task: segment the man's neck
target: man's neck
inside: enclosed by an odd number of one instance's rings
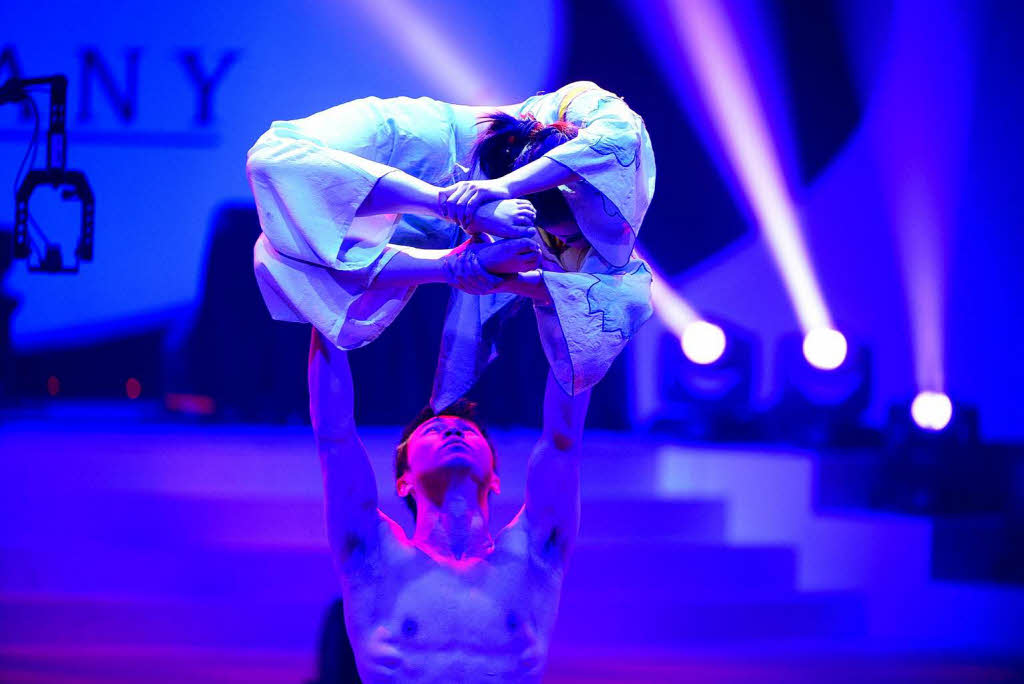
[[[417,498],[417,519],[413,539],[416,545],[437,556],[459,560],[486,556],[493,548],[493,541],[489,532],[486,488],[463,473],[441,471],[431,476],[425,486],[429,490]]]

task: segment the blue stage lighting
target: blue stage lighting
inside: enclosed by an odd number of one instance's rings
[[[877,442],[877,435],[861,425],[861,416],[870,402],[872,387],[870,350],[862,345],[847,346],[846,340],[838,331],[831,330],[823,332],[810,346],[815,347],[808,356],[807,349],[811,334],[804,338],[794,334],[784,337],[779,344],[777,362],[781,397],[766,417],[766,430],[776,439],[814,446],[833,445],[854,445]]]
[[[688,325],[682,341],[666,331],[659,344],[659,392],[664,404],[654,421],[655,429],[669,431],[690,439],[725,441],[745,440],[751,437],[752,416],[751,399],[753,382],[754,354],[753,336],[730,325],[705,321]]]

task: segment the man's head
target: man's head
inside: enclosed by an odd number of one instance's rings
[[[496,458],[492,442],[476,417],[476,405],[472,402],[461,399],[436,414],[427,406],[405,428],[395,453],[395,476],[398,495],[404,498],[415,518],[417,514],[416,496],[423,493],[421,489],[425,479],[444,471],[461,471],[477,483],[482,496],[500,491],[500,483],[496,470]]]

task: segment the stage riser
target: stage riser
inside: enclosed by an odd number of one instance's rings
[[[3,550],[0,583],[5,593],[99,594],[217,600],[231,598],[241,602],[260,597],[284,601],[315,600],[326,602],[341,592],[329,550],[238,551],[211,549],[102,549],[67,547],[49,550]],[[620,544],[617,548],[581,543],[574,554],[567,581],[567,590],[600,599],[603,592],[622,587],[638,601],[660,601],[663,597],[684,598],[752,596],[767,597],[793,592],[794,561],[791,553],[783,549],[698,546],[666,542],[641,545]]]
[[[182,546],[275,547],[305,549],[327,547],[321,497],[264,499],[183,497],[163,494],[115,491],[96,495],[60,493],[60,506],[54,505],[54,494],[18,492],[0,500],[0,548],[47,548],[56,539],[64,538],[103,546],[176,548]],[[581,537],[605,540],[660,539],[705,543],[724,542],[726,514],[724,503],[717,500],[659,500],[628,498],[585,498],[581,506]],[[497,532],[520,511],[523,497],[510,494],[507,499],[494,497],[491,513],[493,532]],[[411,528],[411,514],[398,499],[382,497],[381,509],[401,524]]]

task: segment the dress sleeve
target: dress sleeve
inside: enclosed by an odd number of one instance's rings
[[[378,217],[357,217],[356,212],[379,179],[396,168],[347,150],[328,147],[315,138],[304,135],[286,122],[276,122],[248,152],[246,168],[264,234],[277,251],[284,255],[342,270],[358,270],[366,267],[378,257],[389,240],[395,216],[384,222]],[[355,129],[352,149],[374,147],[375,128],[365,123]]]
[[[602,379],[615,359],[638,329],[653,314],[650,299],[651,272],[643,261],[635,257],[622,268],[594,268],[603,260],[594,254],[585,262],[584,269],[603,272],[567,272],[543,271],[542,275],[552,303],[548,305],[534,305],[542,345],[556,379],[566,393],[573,395],[591,388]]]
[[[354,349],[368,344],[379,336],[402,310],[414,291],[415,287],[371,288],[374,278],[398,251],[387,245],[378,258],[365,269],[358,271],[335,270],[285,256],[275,249],[265,234],[261,234],[254,248],[254,268],[256,280],[271,317],[276,320],[311,324],[339,349]]]
[[[562,164],[580,176],[583,180],[560,187],[583,233],[602,257],[613,266],[622,267],[630,261],[636,237],[654,193],[656,171],[650,139],[642,118],[627,106],[621,98],[589,82],[581,82],[582,87],[568,91],[569,101],[563,106],[565,119],[579,127],[578,137],[550,150],[546,156]]]
[[[367,344],[378,336],[403,308],[414,288],[379,288],[373,282],[396,252],[392,244],[412,244],[423,247],[450,247],[454,224],[425,218],[388,214],[358,217],[356,211],[382,176],[399,169],[432,183],[452,172],[452,129],[440,103],[430,100],[364,98],[334,107],[302,120],[275,122],[248,152],[247,170],[263,232],[254,249],[255,277],[273,319],[311,323],[339,348],[350,349]]]

